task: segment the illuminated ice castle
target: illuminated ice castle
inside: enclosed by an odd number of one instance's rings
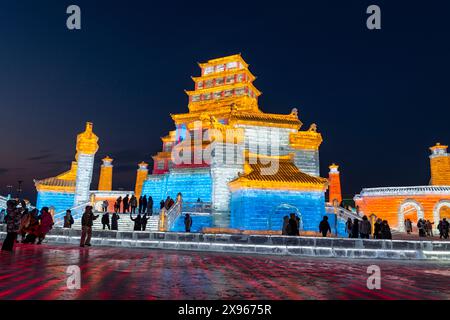
[[[258,104],[258,98],[261,93],[253,84],[255,77],[249,70],[248,65],[239,54],[199,63],[201,76],[192,78],[195,84],[195,90],[186,91],[189,101],[187,113],[171,115],[176,128],[162,139],[162,151],[153,156],[154,160],[152,174],[142,178],[142,194],[153,197],[155,206],[159,206],[159,201],[169,196],[173,198],[181,192],[185,206],[196,204],[199,198],[203,207],[211,208],[209,216],[199,215],[194,220],[193,228],[197,230],[206,227],[246,230],[281,230],[283,216],[293,212],[301,216],[303,229],[316,231],[319,223],[325,213],[325,193],[328,184],[327,179],[319,177],[319,149],[322,139],[314,124],[306,131],[299,131],[302,126],[296,108],[287,114],[272,114],[261,111]],[[171,231],[183,228],[179,220],[168,227]]]
[[[302,125],[296,108],[287,114],[272,114],[261,111],[258,104],[259,91],[253,84],[255,77],[239,54],[200,63],[201,76],[193,78],[195,89],[186,92],[189,98],[188,113],[171,115],[176,128],[162,139],[162,151],[153,156],[153,167],[150,175],[147,162],[140,162],[138,167],[134,192],[112,191],[112,158],[103,158],[98,190],[90,190],[95,156],[98,149],[98,138],[93,132],[93,124],[87,123],[85,131],[78,135],[76,146],[77,153],[70,170],[55,177],[35,181],[38,194],[37,207],[47,206],[55,208],[55,212],[62,212],[68,208],[81,208],[88,203],[98,203],[103,199],[108,199],[111,207],[119,195],[130,194],[152,196],[155,213],[159,212],[159,202],[169,197],[181,199],[169,212],[160,215],[160,230],[183,230],[183,213],[190,213],[194,215],[192,231],[200,231],[205,228],[231,232],[252,230],[262,232],[281,231],[284,216],[294,213],[300,217],[302,230],[317,231],[319,222],[325,214],[325,192],[328,186],[328,180],[319,176],[319,148],[323,138],[313,123],[307,130],[300,131]],[[331,188],[340,194],[340,188],[333,188],[339,181],[336,167],[333,172],[337,179],[331,179]]]

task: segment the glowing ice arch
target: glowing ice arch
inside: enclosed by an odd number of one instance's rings
[[[276,205],[272,211],[268,218],[267,224],[268,226],[268,230],[272,230],[272,218],[277,215],[275,214],[278,212],[283,209],[284,209],[289,212],[288,217],[290,213],[295,213],[300,219],[299,230],[303,230],[303,219],[300,210],[296,207],[292,205],[285,203],[281,203],[283,204]],[[284,217],[280,217],[281,219]]]

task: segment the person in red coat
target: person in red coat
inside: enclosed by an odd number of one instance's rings
[[[43,240],[44,240],[47,233],[52,229],[54,222],[53,223],[53,218],[49,211],[49,207],[43,207],[41,211],[40,220],[40,224],[38,230],[38,237],[39,239],[37,244],[41,244]]]

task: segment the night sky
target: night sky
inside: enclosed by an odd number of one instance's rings
[[[266,3],[261,1],[179,1],[23,0],[0,2],[0,115],[1,119],[0,194],[7,194],[7,185],[23,180],[24,194],[34,202],[36,197],[32,179],[54,176],[68,169],[74,157],[76,134],[84,130],[86,120],[94,122],[94,131],[100,138],[93,187],[97,187],[100,159],[106,155],[113,157],[115,166],[114,188],[133,189],[138,161],[148,161],[162,147],[160,138],[175,128],[169,114],[187,112],[187,98],[183,89],[194,89],[191,77],[201,74],[197,63],[240,52],[256,76],[255,86],[263,92],[259,102],[262,111],[273,113],[289,113],[295,106],[306,129],[314,121],[325,139],[320,150],[321,176],[327,176],[328,165],[334,162],[340,164],[343,191],[347,198],[365,187],[410,185],[426,185],[429,181],[429,147],[438,142],[450,144],[450,93],[449,86],[450,68],[449,1],[299,1]],[[74,3],[81,7],[82,30],[72,32],[66,28],[66,7]],[[382,14],[382,30],[371,31],[366,28],[366,8],[371,4],[380,5]]]

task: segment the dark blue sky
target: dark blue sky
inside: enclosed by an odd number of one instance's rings
[[[344,194],[352,195],[363,187],[429,184],[428,147],[437,142],[450,143],[450,95],[449,91],[450,53],[448,16],[450,5],[448,1],[296,1],[286,2],[174,1],[22,0],[0,2],[0,115],[1,119],[0,194],[6,194],[6,185],[23,179],[26,196],[35,199],[32,179],[53,176],[68,169],[75,152],[75,135],[83,130],[85,121],[94,121],[94,130],[101,139],[97,160],[108,154],[115,159],[114,188],[133,188],[137,162],[148,161],[162,146],[159,138],[174,128],[169,113],[187,112],[187,98],[183,90],[194,87],[190,77],[199,74],[198,62],[240,52],[258,78],[254,84],[263,92],[259,107],[266,112],[287,113],[296,106],[306,127],[315,121],[324,138],[320,153],[323,177],[327,174],[330,162],[340,163]],[[69,31],[66,27],[66,7],[71,4],[80,5],[82,12],[82,31]],[[377,3],[382,9],[382,31],[369,31],[366,27],[366,7]]]

